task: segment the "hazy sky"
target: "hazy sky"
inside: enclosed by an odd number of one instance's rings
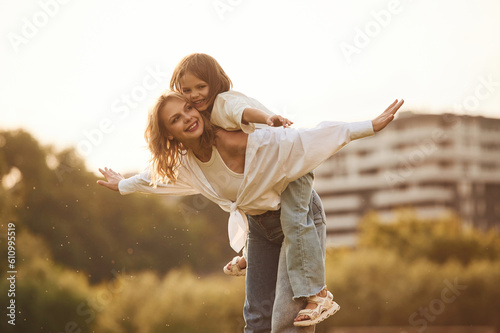
[[[289,116],[298,127],[313,125],[322,120],[354,121],[373,118],[396,98],[405,98],[404,109],[422,112],[455,112],[500,118],[500,0],[461,1],[393,0],[322,1],[318,0],[287,1],[251,0],[138,1],[52,0],[30,1],[0,0],[0,129],[25,128],[44,144],[52,144],[58,148],[77,147],[91,169],[108,166],[123,172],[141,170],[148,157],[143,136],[147,110],[162,91],[167,88],[173,68],[182,57],[193,52],[205,52],[215,57],[233,81],[235,89],[258,99],[276,112]]]

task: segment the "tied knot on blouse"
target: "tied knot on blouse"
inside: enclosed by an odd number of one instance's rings
[[[238,208],[236,202],[233,202],[230,207],[230,215],[228,225],[228,233],[230,241],[230,244],[234,251],[240,252],[245,245],[248,232],[248,221],[246,215],[242,210]]]

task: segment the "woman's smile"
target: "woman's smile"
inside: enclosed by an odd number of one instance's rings
[[[199,126],[199,122],[197,121],[196,121],[190,125],[187,129],[186,132],[193,132],[197,130]]]
[[[204,129],[204,123],[198,111],[190,104],[183,100],[179,99],[172,99],[167,102],[163,108],[160,116],[166,129],[170,136],[185,144],[189,141],[194,140],[198,140],[203,133]]]

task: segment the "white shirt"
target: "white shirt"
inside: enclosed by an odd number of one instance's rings
[[[252,123],[246,124],[241,123],[242,116],[245,109],[250,107],[258,109],[270,115],[275,115],[258,101],[239,92],[232,90],[230,91],[219,94],[214,101],[214,105],[210,120],[214,124],[226,130],[230,131],[241,130],[246,133],[249,134],[254,132],[255,128],[264,128],[269,126],[263,124],[256,124]]]
[[[149,169],[130,178],[120,181],[119,190],[121,194],[139,192],[172,195],[190,195],[199,193],[216,203],[224,210],[230,213],[228,225],[228,231],[231,247],[238,253],[245,244],[247,232],[247,223],[246,214],[254,215],[261,214],[269,210],[276,210],[280,208],[280,196],[288,184],[314,169],[320,164],[334,154],[350,141],[375,134],[370,121],[348,123],[340,122],[323,122],[313,129],[300,129],[267,127],[249,134],[248,138],[245,158],[244,177],[235,202],[220,196],[212,187],[201,170],[193,153],[189,151],[182,160],[176,183],[160,184],[155,188],[150,185]],[[212,118],[218,119],[219,112],[225,112],[224,108],[216,108],[214,103]],[[241,122],[241,116],[233,118],[233,122]]]

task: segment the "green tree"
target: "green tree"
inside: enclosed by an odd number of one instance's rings
[[[486,231],[465,227],[458,217],[451,215],[435,219],[420,219],[412,209],[401,209],[396,212],[394,221],[382,221],[376,213],[368,213],[361,222],[359,244],[359,248],[382,249],[398,252],[401,257],[411,261],[420,258],[425,258],[438,263],[443,263],[449,260],[457,260],[465,265],[476,259],[498,260],[500,256],[500,237],[497,229]]]
[[[175,267],[190,265],[197,272],[205,273],[219,269],[232,255],[227,239],[227,214],[213,204],[199,198],[189,197],[169,201],[165,197],[138,195],[121,196],[96,184],[97,175],[86,170],[84,162],[71,148],[56,153],[52,147],[41,147],[33,137],[24,131],[0,132],[0,178],[17,169],[21,175],[20,180],[10,188],[2,187],[0,191],[2,202],[2,217],[4,221],[14,221],[20,227],[44,238],[56,263],[89,273],[92,283],[112,278],[109,272],[124,270],[128,271],[153,270],[164,273]]]

